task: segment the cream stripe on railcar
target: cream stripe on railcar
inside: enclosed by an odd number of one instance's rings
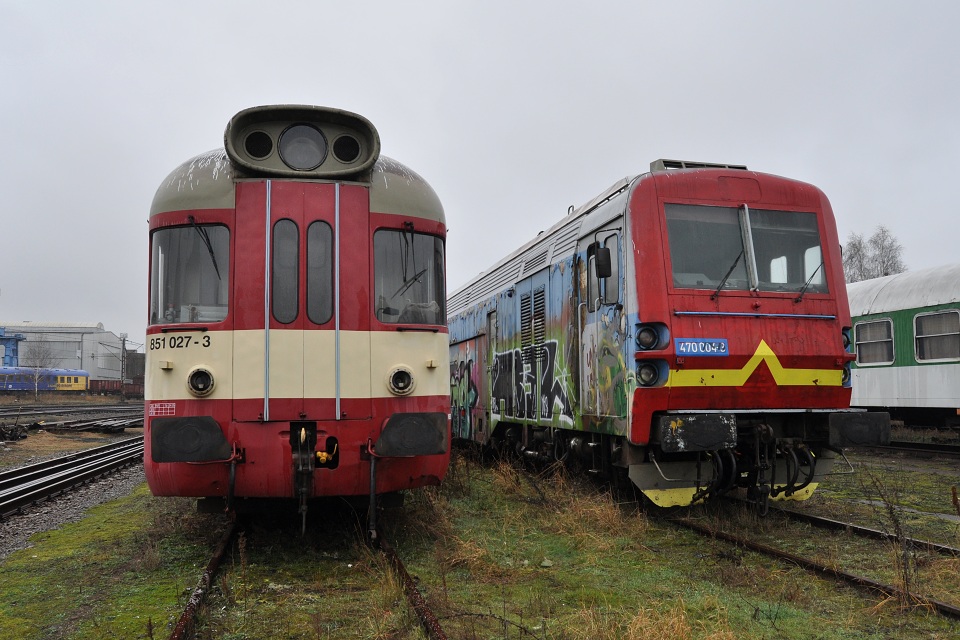
[[[449,395],[449,371],[447,365],[448,334],[427,332],[358,332],[342,331],[341,336],[341,398],[392,397],[387,385],[387,376],[398,366],[406,366],[414,373],[416,383],[412,396]],[[190,336],[196,341],[207,335],[212,338],[210,348],[158,349],[151,352],[151,369],[146,377],[147,399],[193,399],[186,387],[187,374],[196,366],[203,366],[212,372],[216,381],[214,390],[208,398],[214,400],[263,398],[264,334],[262,330],[200,333]],[[294,398],[298,397],[335,398],[334,333],[330,331],[297,332],[272,330],[270,334],[273,361],[286,361],[287,367],[271,366],[270,397],[275,398]],[[348,363],[353,360],[372,362],[370,375],[350,375],[353,370]],[[303,354],[331,353],[330,359],[302,366]],[[233,360],[244,365],[234,371]]]

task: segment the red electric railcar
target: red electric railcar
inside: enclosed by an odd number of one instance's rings
[[[297,499],[305,518],[309,498],[325,496],[375,496],[440,483],[449,463],[449,391],[445,370],[447,339],[445,321],[445,217],[435,191],[411,169],[380,154],[379,134],[367,119],[345,111],[310,106],[266,106],[243,110],[231,119],[225,131],[225,148],[195,157],[174,170],[157,191],[150,214],[150,280],[145,392],[146,475],[153,494],[203,497],[237,506],[256,497]]]
[[[887,414],[850,411],[850,320],[836,226],[826,195],[812,185],[735,166],[657,160],[648,173],[622,181],[500,261],[450,297],[448,305],[451,346],[454,436],[544,459],[579,460],[593,472],[627,478],[658,505],[689,504],[743,486],[763,506],[769,497],[805,499],[830,469],[836,452],[849,443],[874,443],[890,437]]]

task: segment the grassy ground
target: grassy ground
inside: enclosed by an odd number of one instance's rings
[[[436,612],[448,637],[466,640],[496,638],[570,639],[645,638],[930,638],[955,638],[958,626],[939,617],[815,577],[805,571],[682,530],[637,511],[631,503],[616,504],[609,494],[560,474],[547,474],[536,481],[539,491],[508,463],[486,467],[458,456],[443,488],[414,492],[403,509],[386,514],[387,533]],[[86,520],[35,538],[34,547],[14,554],[0,565],[0,638],[165,638],[196,582],[223,522],[222,516],[197,516],[188,500],[154,499],[142,488],[131,497],[99,507]],[[415,639],[424,637],[384,561],[363,544],[362,527],[354,513],[335,501],[312,508],[307,536],[300,535],[298,518],[273,515],[252,519],[216,581],[198,637],[237,640],[266,638],[305,639],[348,638]],[[723,522],[792,548],[804,544],[841,564],[848,562],[846,538],[825,538],[820,532],[772,519],[760,521],[751,513],[698,511],[696,517]],[[873,498],[868,481],[860,484],[836,485],[817,500],[824,509]],[[899,552],[875,544],[853,554],[858,562],[885,568]]]
[[[171,617],[199,576],[200,565],[212,544],[218,523],[191,513],[186,500],[153,500],[144,484],[130,497],[102,505],[92,510],[87,518],[57,530],[33,536],[33,547],[12,554],[0,564],[0,637],[25,639],[82,638],[147,638],[150,625],[162,625]]]

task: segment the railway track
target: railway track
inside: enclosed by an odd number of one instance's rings
[[[960,457],[960,445],[956,444],[936,443],[927,443],[904,441],[891,441],[889,445],[868,447],[871,449],[904,452],[916,454],[925,454],[940,455],[952,457]]]
[[[30,405],[4,406],[0,407],[0,420],[32,417],[36,416],[57,415],[92,414],[107,413],[124,414],[143,413],[144,407],[142,403],[124,403],[126,404],[108,405],[80,404],[74,405]]]
[[[944,544],[907,537],[898,538],[894,535],[887,532],[846,522],[824,517],[781,508],[773,508],[775,512],[796,521],[804,522],[820,528],[838,531],[846,531],[862,537],[906,544],[915,549],[943,554],[960,558],[960,548]]]
[[[232,547],[241,527],[233,519],[209,559],[196,587],[191,595],[170,636],[170,640],[187,640],[193,637],[196,630],[196,618],[201,610],[214,578],[226,554]],[[382,530],[377,530],[375,546],[386,558],[399,579],[410,606],[415,613],[427,637],[431,640],[448,640],[438,620],[407,570],[398,554],[385,537]]]
[[[142,438],[136,437],[39,463],[2,472],[0,476],[0,519],[4,519],[21,512],[26,507],[48,500],[73,488],[103,477],[134,464],[142,463],[144,447]]]
[[[688,529],[710,538],[718,539],[771,557],[790,562],[818,574],[889,597],[894,596],[905,602],[910,602],[925,606],[943,616],[960,621],[960,606],[905,591],[897,586],[880,582],[867,577],[837,568],[834,563],[828,564],[737,535],[714,528],[689,518],[675,517],[668,520],[674,524]],[[886,535],[874,535],[883,533],[848,523],[844,523],[814,516],[803,516],[812,523],[835,529],[848,529],[859,535],[884,539]],[[924,541],[911,541],[918,545],[945,553],[952,553],[958,550],[946,546]],[[793,512],[784,512],[793,517]]]

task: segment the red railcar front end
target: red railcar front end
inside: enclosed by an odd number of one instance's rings
[[[443,364],[447,345],[444,317],[444,217],[437,196],[421,178],[401,164],[379,156],[379,138],[369,122],[350,113],[310,107],[261,107],[239,113],[227,127],[225,151],[202,155],[177,169],[157,193],[151,215],[151,275],[146,382],[146,475],[153,494],[224,498],[231,504],[246,498],[292,498],[305,504],[312,497],[374,495],[440,483],[449,463],[449,390]]]
[[[630,208],[636,277],[637,331],[650,326],[659,336],[635,350],[639,382],[633,394],[630,442],[646,447],[651,465],[630,469],[636,483],[667,504],[721,492],[743,481],[777,497],[807,497],[828,467],[829,449],[877,436],[880,417],[850,413],[850,323],[837,230],[829,202],[819,189],[801,182],[737,169],[658,171],[639,182],[631,197]],[[820,470],[814,471],[814,459],[820,457]]]

